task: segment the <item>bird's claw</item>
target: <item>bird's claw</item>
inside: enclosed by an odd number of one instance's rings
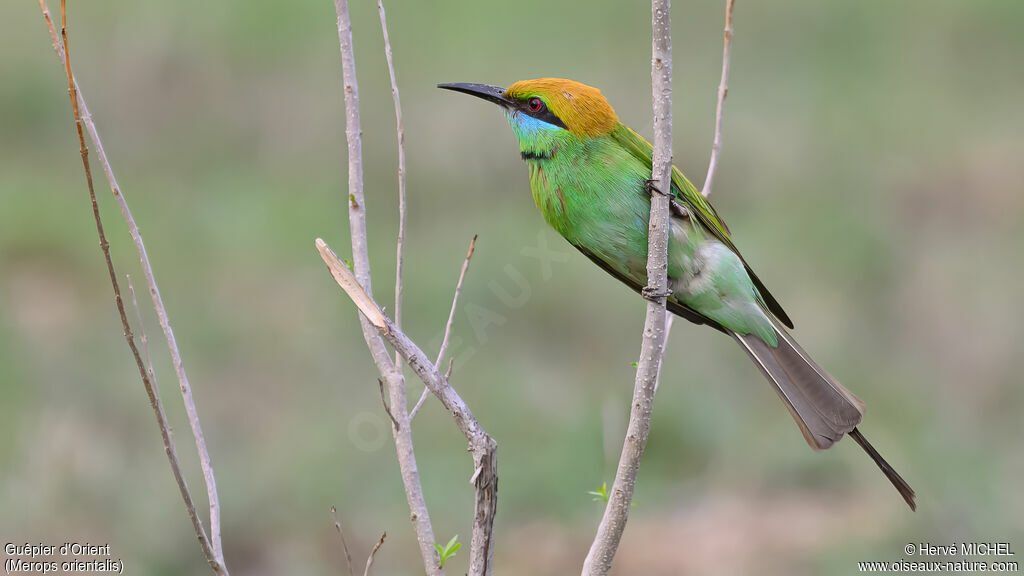
[[[659,301],[663,298],[666,298],[672,295],[671,291],[660,292],[654,289],[649,286],[646,286],[641,289],[641,295],[646,299],[652,301]]]
[[[679,202],[674,197],[670,197],[670,212],[678,216],[685,217],[689,217],[689,211],[686,206]],[[653,197],[654,193],[663,194],[655,185],[655,180],[651,179],[644,180],[643,188],[648,195]]]
[[[687,207],[674,199],[670,199],[670,211],[674,214],[681,217],[686,218],[690,218],[690,213]]]
[[[645,191],[648,195],[652,195],[656,193],[663,194],[655,185],[656,180],[650,179],[646,179],[644,182],[643,187]]]

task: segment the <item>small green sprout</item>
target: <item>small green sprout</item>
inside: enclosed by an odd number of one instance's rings
[[[586,493],[593,496],[592,501],[604,502],[606,505],[609,501],[609,493],[606,481],[595,491],[589,491]],[[630,503],[630,507],[638,506],[637,502],[634,501]]]
[[[589,491],[586,493],[593,496],[592,500],[601,502],[608,503],[609,499],[609,495],[607,487],[607,482],[604,482],[597,490],[593,491]]]
[[[443,548],[440,544],[434,543],[435,548],[438,552],[440,556],[440,567],[443,567],[448,559],[455,556],[457,552],[461,547],[461,543],[458,540],[458,535],[454,535],[451,539]]]

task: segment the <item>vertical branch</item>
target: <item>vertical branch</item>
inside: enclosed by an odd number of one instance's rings
[[[359,314],[364,339],[381,376],[388,387],[392,411],[398,423],[392,429],[402,479],[410,512],[410,517],[428,576],[442,576],[446,573],[440,566],[440,558],[434,546],[435,539],[419,476],[408,416],[405,381],[401,372],[388,354],[385,344],[374,326],[364,314]],[[372,295],[367,239],[363,185],[360,115],[351,23],[347,0],[335,0],[339,41],[342,64],[346,118],[346,137],[348,148],[348,205],[354,274],[357,282],[368,295]]]
[[[496,511],[497,474],[496,469],[496,444],[475,419],[469,409],[445,378],[414,343],[402,334],[400,328],[389,320],[373,300],[368,256],[361,160],[361,131],[352,32],[347,0],[335,0],[343,73],[349,165],[349,210],[354,269],[350,271],[321,239],[317,239],[316,245],[332,274],[360,310],[360,319],[365,341],[391,396],[392,430],[412,521],[428,576],[443,575],[419,478],[412,441],[405,383],[398,358],[393,362],[384,344],[384,336],[430,390],[437,395],[467,439],[474,463],[474,472],[471,481],[475,488],[474,522],[470,558],[470,573],[474,576],[490,576],[493,563],[493,524]],[[378,4],[394,98],[399,135],[400,195],[400,232],[397,252],[396,305],[401,301],[401,272],[405,213],[403,136],[400,107],[383,5]]]
[[[339,41],[342,60],[348,160],[348,200],[350,225],[352,230],[353,268],[357,280],[367,293],[372,295],[364,205],[363,176],[361,138],[362,134],[351,22],[349,17],[347,0],[335,0]]]
[[[640,462],[649,434],[651,412],[666,339],[667,253],[670,199],[667,193],[671,189],[672,139],[671,81],[672,75],[670,0],[652,0],[652,93],[655,137],[653,159],[647,269],[648,281],[643,293],[648,300],[640,357],[636,377],[629,424],[618,467],[604,515],[581,572],[586,576],[604,575],[609,572],[627,521]]]
[[[403,271],[405,233],[407,216],[404,135],[400,97],[396,77],[383,0],[378,0],[378,7],[392,92],[396,118],[398,174],[399,216],[396,256],[395,301],[394,320],[397,326],[401,327],[402,317]],[[395,358],[395,363],[400,364],[400,357],[396,351]]]
[[[80,150],[101,249],[104,255],[125,338],[134,358],[155,415],[170,465],[198,539],[209,564],[216,574],[227,576],[228,572],[224,563],[220,542],[219,504],[207,453],[187,381],[181,381],[181,389],[200,454],[210,502],[212,544],[207,536],[180,468],[173,439],[159,393],[152,381],[140,355],[128,320],[98,207],[83,128],[89,133],[104,171],[136,245],[157,313],[168,337],[168,343],[176,368],[180,368],[180,359],[167,320],[140,234],[117,184],[83,97],[80,93],[72,71],[67,26],[66,0],[61,0],[61,31],[59,40],[45,0],[38,0],[50,33],[55,51],[64,64],[70,97],[80,145]],[[181,368],[179,378],[184,374]]]
[[[728,78],[730,67],[730,61],[731,43],[733,32],[732,16],[735,0],[726,0],[726,18],[724,30],[724,41],[721,76],[718,91],[716,111],[715,130],[711,155],[704,185],[701,192],[704,197],[708,197],[712,190],[712,184],[717,168],[722,142],[722,123],[724,103],[728,93]]]

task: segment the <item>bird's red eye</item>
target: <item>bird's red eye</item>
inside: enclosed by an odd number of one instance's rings
[[[528,107],[531,112],[539,112],[543,106],[543,101],[539,98],[535,97],[528,100]]]

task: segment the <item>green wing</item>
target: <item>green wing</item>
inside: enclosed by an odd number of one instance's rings
[[[682,173],[673,164],[672,171],[672,193],[676,200],[684,204],[715,237],[739,256],[768,309],[787,327],[793,328],[793,323],[776,299],[770,293],[745,260],[731,239],[729,229],[708,201]],[[652,164],[653,146],[644,138],[627,126],[621,124],[609,134],[613,140],[650,168]]]

